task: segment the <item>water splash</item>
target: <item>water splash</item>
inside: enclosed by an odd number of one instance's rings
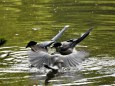
[[[115,79],[115,59],[114,57],[110,57],[106,55],[97,55],[99,56],[91,57],[90,57],[84,61],[77,67],[79,68],[63,69],[63,70],[58,77],[55,77],[55,78],[51,80],[51,84],[53,84],[53,86],[62,86],[79,85],[88,85],[95,84],[93,85],[101,84],[101,82],[103,82],[105,83],[104,80],[107,81],[110,79]],[[3,80],[5,75],[10,73],[11,74],[16,74],[13,78],[14,80],[14,78],[18,80],[21,77],[18,77],[19,74],[26,73],[23,77],[26,78],[30,78],[31,83],[35,81],[39,82],[37,84],[38,86],[43,85],[44,81],[46,77],[46,75],[49,70],[43,69],[45,68],[40,69],[34,68],[29,67],[30,63],[29,63],[27,54],[27,50],[23,47],[18,48],[16,51],[11,48],[13,47],[4,47],[0,49],[2,53],[10,52],[10,55],[8,57],[4,58],[2,58],[2,63],[0,65],[6,65],[7,65],[7,67],[3,67],[1,66],[0,71],[1,74],[0,75],[1,76],[0,80]],[[4,79],[12,79],[12,77],[8,76]],[[110,85],[114,85],[115,82],[114,81],[110,83],[112,84]],[[29,73],[31,75],[26,75]],[[109,84],[110,84],[109,82],[105,84]],[[10,82],[6,81],[9,83],[12,83]],[[102,79],[101,80],[101,81],[98,80]],[[34,82],[33,85],[35,84]],[[16,46],[15,48],[17,48]],[[13,80],[12,82],[14,82]]]

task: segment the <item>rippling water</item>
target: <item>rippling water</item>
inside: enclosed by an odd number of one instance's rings
[[[75,85],[79,86],[84,85],[82,86],[86,85],[91,86],[89,85],[95,86],[100,85],[100,86],[105,84],[108,85],[115,85],[115,80],[114,82],[115,76],[115,59],[114,57],[110,57],[106,55],[98,55],[94,57],[89,57],[84,61],[82,63],[77,69],[74,68],[69,70],[65,70],[60,76],[56,77],[55,78],[51,80],[51,85],[56,86],[66,86]],[[33,85],[37,84],[39,86],[44,84],[45,76],[48,71],[46,70],[40,70],[36,68],[31,68],[29,62],[28,63],[27,50],[23,47],[19,47],[15,46],[13,47],[3,47],[0,49],[4,56],[5,56],[5,54],[9,52],[9,56],[1,58],[0,79],[1,83],[0,84],[7,85],[15,85],[20,83],[20,85]],[[19,48],[16,50],[10,50],[13,48]]]
[[[61,29],[66,25],[70,25],[70,28],[64,34],[59,41],[62,41],[70,39],[79,37],[81,34],[91,27],[95,27],[94,28],[91,34],[84,41],[80,43],[81,44],[75,48],[79,50],[84,50],[90,53],[90,56],[76,69],[67,70],[61,75],[52,79],[50,85],[57,86],[114,86],[115,84],[115,48],[114,50],[115,44],[115,38],[114,40],[115,34],[115,1],[113,0],[57,0],[5,0],[1,0],[0,3],[0,38],[4,38],[8,41],[7,42],[4,46],[0,47],[0,86],[32,86],[36,85],[40,86],[44,85],[45,76],[47,72],[46,70],[41,70],[34,68],[29,68],[30,64],[28,60],[27,54],[27,50],[25,47],[27,42],[31,40],[35,40],[39,42],[49,40]]]

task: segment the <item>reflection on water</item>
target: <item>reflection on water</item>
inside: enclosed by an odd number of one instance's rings
[[[25,49],[20,47],[20,50],[19,47],[15,46],[10,46],[12,47],[1,47],[0,50],[0,63],[1,61],[0,66],[0,85],[3,86],[7,86],[5,85],[13,86],[11,85],[17,86],[16,84],[20,83],[18,84],[20,85],[24,85],[25,81],[27,84],[27,80],[29,76],[28,75],[28,68],[29,70],[28,66],[28,62],[27,64],[28,60],[26,54],[27,51],[23,50]],[[7,55],[8,54],[10,55]]]
[[[87,58],[79,67],[75,69],[75,68],[68,69],[62,70],[64,71],[60,73],[59,76],[56,77],[49,81],[51,82],[50,85],[57,86],[61,86],[80,85],[93,85],[93,86],[106,84],[110,85],[115,85],[114,78],[115,80],[115,59],[106,55],[97,55],[99,56]],[[9,84],[16,84],[22,82],[23,86],[24,84],[27,85],[27,82],[29,86],[35,85],[42,86],[44,83],[46,77],[46,73],[50,70],[43,69],[45,68],[39,70],[39,69],[32,67],[34,68],[29,67],[30,64],[29,64],[27,56],[27,50],[23,47],[17,48],[19,47],[16,46],[12,47],[2,47],[0,50],[4,53],[10,52],[9,56],[2,58],[0,58],[1,62],[2,62],[0,65],[1,66],[0,71],[0,84],[6,85]],[[5,51],[6,49],[10,49],[10,51]],[[11,50],[15,48],[14,47],[18,49],[16,50]],[[26,81],[26,84],[25,83]]]
[[[56,33],[66,25],[70,25],[70,29],[68,29],[61,38],[60,41],[66,40],[79,37],[81,34],[91,27],[94,27],[94,29],[90,35],[90,36],[86,38],[83,42],[82,41],[78,47],[77,45],[77,49],[84,50],[90,52],[90,57],[82,63],[82,67],[78,70],[73,71],[75,70],[74,69],[67,71],[63,72],[65,73],[60,76],[56,77],[55,78],[51,80],[51,85],[56,86],[61,86],[59,85],[66,86],[75,85],[82,86],[80,85],[97,86],[101,86],[105,85],[114,86],[115,84],[115,57],[114,59],[115,53],[115,48],[114,50],[115,44],[115,38],[114,40],[115,34],[114,35],[115,29],[115,1],[113,0],[57,0],[5,0],[1,0],[0,3],[0,38],[4,38],[8,41],[7,42],[3,47],[0,47],[0,86],[14,86],[43,85],[45,77],[45,74],[48,72],[44,70],[39,70],[35,68],[31,68],[30,69],[27,55],[27,51],[25,48],[26,43],[31,40],[35,40],[39,42],[48,40],[52,38]]]

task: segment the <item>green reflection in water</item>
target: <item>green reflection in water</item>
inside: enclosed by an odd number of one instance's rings
[[[26,43],[31,40],[35,40],[39,42],[46,40],[50,40],[56,33],[66,25],[70,25],[70,29],[64,33],[64,34],[59,41],[62,41],[67,40],[71,38],[75,38],[78,37],[84,32],[91,27],[94,27],[94,29],[88,38],[86,38],[82,43],[81,41],[80,45],[87,46],[82,48],[80,47],[76,49],[82,49],[87,51],[91,53],[89,54],[93,56],[102,55],[115,56],[115,48],[114,50],[115,44],[115,38],[114,40],[115,34],[114,35],[115,29],[115,1],[113,0],[63,0],[1,0],[0,3],[0,38],[4,38],[9,41],[3,46],[16,46],[25,47]],[[21,86],[27,83],[27,79],[21,79],[25,82],[18,80],[15,83],[17,84],[11,83],[10,82],[9,86],[13,84],[13,86],[18,86],[18,84],[21,83],[19,86]],[[0,62],[5,63],[7,63],[7,65],[0,65],[0,67],[10,67],[10,66],[15,64],[15,62],[11,63],[8,64],[8,61],[4,61],[4,59],[0,59]],[[104,81],[105,77],[101,82],[97,82],[97,84],[95,85],[103,84],[110,80],[109,84],[113,84],[112,79],[114,79],[110,77],[110,79],[108,78]],[[0,78],[0,83],[4,86],[6,85],[4,81]],[[10,74],[15,77],[17,77],[19,73],[15,73],[15,75]],[[21,77],[27,76],[26,72],[25,74],[20,76]],[[15,52],[16,47],[14,47],[12,52]],[[6,72],[7,76],[3,75],[2,77],[9,77],[7,73]],[[7,82],[11,80],[12,82],[12,78],[5,81]],[[93,71],[93,73],[96,77],[100,75],[96,75]],[[11,58],[13,57],[9,57],[7,58]],[[5,50],[0,50],[3,51]]]
[[[14,85],[15,86],[25,86],[23,85],[27,86],[29,85],[28,82],[29,84],[28,80],[29,79],[25,77],[29,74],[25,73],[9,73],[5,74],[7,73],[2,73],[2,75],[0,75],[1,79],[0,77],[0,85],[2,86],[6,86],[6,85],[10,86]]]

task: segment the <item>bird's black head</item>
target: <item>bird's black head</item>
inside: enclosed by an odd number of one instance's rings
[[[30,41],[27,45],[26,48],[29,47],[30,47],[37,44],[38,43],[34,41]]]
[[[59,42],[55,43],[54,43],[53,47],[57,47],[63,45]]]

